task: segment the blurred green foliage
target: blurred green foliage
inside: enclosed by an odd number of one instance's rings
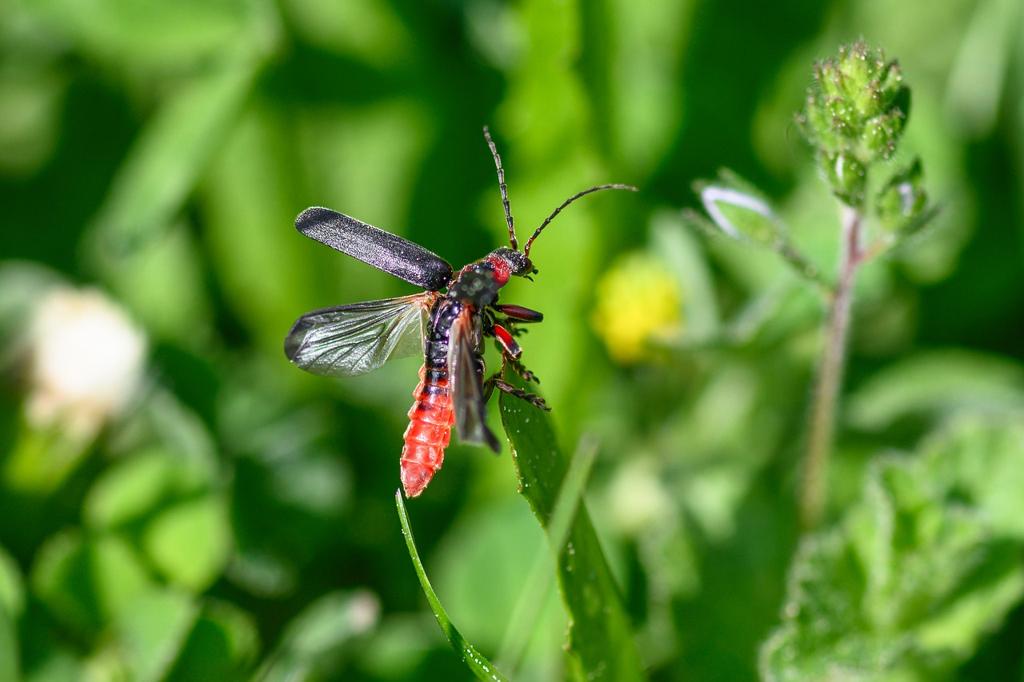
[[[546,312],[523,340],[525,362],[541,377],[563,453],[588,433],[600,446],[584,498],[651,680],[756,678],[796,679],[843,672],[856,679],[1015,679],[1024,674],[1019,492],[1024,414],[1024,14],[1015,0],[906,1],[791,2],[402,0],[38,1],[0,2],[0,620],[0,679],[51,680],[464,679],[469,673],[440,636],[411,568],[390,496],[398,484],[398,451],[418,363],[404,360],[365,377],[334,381],[306,377],[284,360],[280,342],[295,317],[313,308],[409,292],[404,284],[296,235],[291,221],[308,204],[330,206],[415,240],[458,265],[481,256],[506,238],[493,168],[479,129],[490,123],[505,161],[513,212],[524,231],[574,191],[598,182],[630,182],[643,192],[591,196],[566,212],[536,245],[537,281],[511,284],[504,298]],[[700,205],[690,185],[726,166],[762,189],[774,213],[750,234],[799,246],[811,269],[831,278],[838,231],[835,206],[794,123],[816,61],[861,35],[899,61],[914,102],[901,145],[922,161],[929,198],[942,208],[929,230],[861,273],[826,530],[799,543],[795,519],[795,483],[822,307],[786,260],[692,230],[679,209]],[[408,505],[428,574],[464,637],[498,665],[517,613],[535,614],[513,680],[558,680],[573,669],[563,650],[566,616],[554,590],[556,565],[528,505],[518,498],[512,461],[454,443],[428,492]],[[54,292],[96,286],[126,311],[149,348],[136,391],[92,431],[39,420],[32,316]],[[675,327],[627,365],[592,326],[607,271],[653,259],[677,286]],[[621,277],[617,305],[645,310],[643,291]],[[531,579],[537,556],[546,578]]]

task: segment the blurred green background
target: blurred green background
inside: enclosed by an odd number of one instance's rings
[[[643,191],[589,196],[560,217],[532,252],[540,276],[508,286],[502,299],[543,310],[547,318],[522,339],[525,363],[538,374],[567,452],[590,433],[602,448],[586,494],[654,679],[756,679],[759,646],[778,623],[797,535],[794,507],[803,426],[823,307],[773,256],[699,235],[682,223],[680,208],[697,205],[690,183],[727,165],[768,193],[799,243],[826,272],[833,268],[838,213],[794,124],[815,61],[861,35],[900,60],[914,99],[904,146],[923,157],[927,189],[943,211],[931,233],[864,271],[830,492],[831,519],[859,496],[864,467],[880,450],[907,449],[953,413],[1024,415],[1024,14],[1018,0],[849,1],[772,3],[602,0],[434,1],[5,0],[0,12],[0,679],[221,679],[444,680],[469,676],[438,632],[411,569],[393,507],[401,439],[419,362],[405,359],[364,377],[333,381],[307,376],[284,360],[281,343],[294,318],[314,308],[411,292],[406,284],[297,235],[293,217],[309,204],[329,206],[419,242],[458,266],[480,257],[506,239],[496,179],[480,128],[489,123],[504,159],[513,210],[522,235],[572,192],[600,182],[629,182]],[[565,621],[551,580],[527,584],[535,559],[548,557],[542,533],[516,491],[511,461],[456,442],[427,492],[409,505],[420,549],[441,599],[465,636],[516,680],[560,679]],[[964,679],[1020,679],[1024,657],[1024,606],[1013,600],[945,672]],[[530,633],[523,660],[502,667],[502,648],[524,634]],[[523,603],[537,611],[537,623],[510,622]]]

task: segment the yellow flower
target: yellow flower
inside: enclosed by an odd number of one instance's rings
[[[634,252],[619,258],[596,284],[596,305],[593,316],[593,326],[604,342],[613,358],[622,363],[636,363],[648,356],[648,342],[653,338],[669,338],[678,334],[682,323],[681,308],[681,293],[678,282],[658,258],[643,252]]]

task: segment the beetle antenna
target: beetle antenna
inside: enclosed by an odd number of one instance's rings
[[[514,220],[510,210],[510,203],[507,188],[505,181],[501,158],[497,151],[496,146],[490,134],[488,126],[483,126],[483,133],[495,163],[497,172],[505,219],[508,228],[510,245],[513,250],[518,250],[518,243],[514,226]]]
[[[525,244],[524,249],[524,255],[529,256],[531,246],[534,241],[548,224],[565,208],[576,200],[588,194],[599,191],[612,189],[625,190],[636,192],[639,189],[630,185],[615,183],[617,184],[607,184],[595,186],[576,193],[567,199],[551,213],[535,231]]]

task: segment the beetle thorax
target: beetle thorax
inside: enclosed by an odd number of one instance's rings
[[[471,304],[478,310],[492,304],[497,300],[499,290],[504,282],[499,282],[495,276],[495,272],[493,266],[485,260],[467,266],[460,271],[448,289],[449,296]]]

